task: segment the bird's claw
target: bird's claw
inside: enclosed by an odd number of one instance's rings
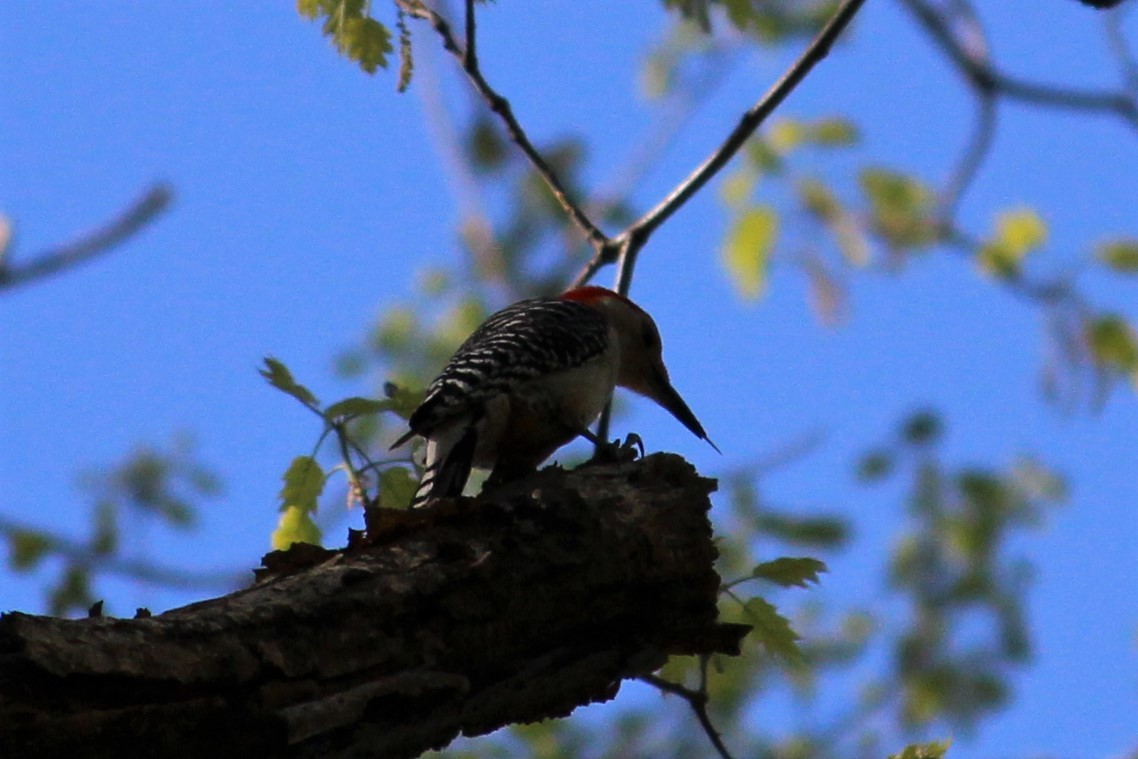
[[[629,433],[623,441],[616,440],[611,442],[604,442],[597,445],[594,455],[590,463],[628,463],[644,457],[645,449],[642,439],[635,433]]]

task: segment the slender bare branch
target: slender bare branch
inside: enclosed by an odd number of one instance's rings
[[[41,253],[25,263],[0,267],[0,291],[50,276],[105,253],[135,234],[169,206],[173,196],[171,188],[165,184],[158,184],[153,186],[110,223],[70,244]]]
[[[505,280],[504,284],[514,292],[520,291],[512,267],[504,265],[502,244],[497,238],[482,200],[476,177],[464,152],[458,127],[444,98],[438,67],[438,54],[434,46],[427,46],[417,54],[417,92],[423,104],[427,125],[459,211],[461,236],[472,257],[474,265],[479,272],[491,277]]]
[[[1121,11],[1114,11],[1104,15],[1104,26],[1108,44],[1112,53],[1116,58],[1127,89],[1133,98],[1138,98],[1138,62],[1135,58],[1122,31],[1122,21],[1123,17]]]
[[[491,110],[501,119],[511,140],[523,153],[548,186],[551,192],[573,222],[581,231],[590,245],[599,251],[611,246],[611,241],[591,220],[577,202],[572,199],[554,170],[545,160],[533,145],[515,117],[509,102],[490,85],[482,74],[477,58],[473,53],[469,54],[460,47],[447,20],[438,13],[417,0],[396,0],[407,14],[427,21],[443,40],[444,48],[456,58],[472,84]],[[466,6],[468,20],[472,22],[474,14],[472,2],[468,0]],[[472,24],[468,30],[468,40],[473,40],[474,28]]]
[[[736,127],[718,148],[684,180],[654,207],[614,239],[614,250],[619,251],[621,271],[617,279],[618,293],[627,294],[637,254],[656,229],[681,207],[713,177],[735,154],[755,131],[801,82],[817,64],[827,56],[834,42],[866,0],[845,0],[807,48],[774,85],[754,106],[744,113]]]
[[[702,655],[700,659],[701,673],[701,683],[698,691],[653,675],[642,675],[639,679],[665,693],[676,695],[686,700],[691,707],[706,735],[722,759],[734,759],[723,743],[720,735],[713,725],[707,712],[707,706],[709,699],[706,678],[707,664],[708,658]]]
[[[978,110],[973,131],[957,164],[941,192],[939,202],[939,216],[941,225],[952,226],[961,198],[978,173],[992,146],[997,118],[996,98],[989,93],[979,93],[978,98]]]
[[[1088,111],[1117,116],[1138,130],[1138,103],[1132,95],[1124,91],[1091,90],[1060,87],[1031,81],[1003,73],[985,59],[980,59],[970,53],[952,32],[945,17],[922,0],[898,0],[910,12],[974,88],[1026,102],[1053,107]]]

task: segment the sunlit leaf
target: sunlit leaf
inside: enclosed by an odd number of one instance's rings
[[[1087,340],[1089,347],[1097,362],[1112,369],[1125,373],[1138,371],[1138,340],[1132,327],[1120,316],[1113,314],[1106,314],[1090,321],[1087,328]]]
[[[983,244],[978,253],[978,262],[985,271],[998,277],[1008,277],[1017,274],[1025,257],[1045,243],[1048,233],[1046,224],[1034,210],[1027,208],[1022,208],[1002,213],[997,217],[995,235]]]
[[[799,636],[792,628],[789,621],[779,613],[773,605],[761,598],[755,597],[745,603],[745,619],[753,628],[750,634],[763,645],[770,654],[785,661],[796,662],[802,660],[802,653],[798,645]]]
[[[754,577],[766,580],[784,587],[796,586],[805,588],[811,583],[819,583],[819,573],[827,571],[826,566],[822,561],[807,557],[796,558],[788,557],[783,557],[759,564],[754,568],[752,573]]]
[[[737,217],[725,240],[722,255],[723,262],[742,296],[749,299],[758,299],[765,290],[770,260],[778,234],[778,215],[774,209],[762,205],[748,210]]]
[[[264,357],[265,366],[258,370],[260,374],[274,387],[295,398],[308,407],[316,409],[319,405],[319,401],[306,387],[296,382],[288,368],[280,361],[272,357]]]
[[[1117,272],[1127,274],[1138,274],[1138,239],[1120,239],[1102,243],[1096,247],[1096,257],[1107,266]]]
[[[933,195],[927,187],[915,179],[902,173],[880,168],[866,168],[859,174],[859,182],[871,208],[873,228],[889,243],[898,247],[916,247],[930,244],[936,237],[936,230],[931,217]]]
[[[319,545],[321,540],[321,531],[312,518],[310,512],[297,506],[288,506],[281,516],[277,527],[271,535],[271,545],[274,550],[285,550],[294,543],[301,542]]]
[[[317,511],[317,500],[322,492],[326,481],[326,475],[317,461],[310,456],[298,456],[291,463],[283,477],[285,483],[279,494],[282,511],[295,507],[306,513],[311,513]]]
[[[765,135],[767,144],[778,154],[785,155],[796,148],[809,138],[809,133],[806,125],[799,121],[785,118],[774,122],[766,131]]]
[[[757,174],[751,169],[744,167],[726,176],[720,186],[720,194],[723,201],[729,208],[741,210],[745,206],[753,191],[757,180]]]
[[[997,236],[999,240],[1017,252],[1026,253],[1041,246],[1046,242],[1048,234],[1047,225],[1035,210],[1024,207],[1001,213],[997,219]]]
[[[372,74],[380,67],[387,68],[387,55],[393,51],[390,31],[382,24],[372,18],[355,18],[346,20],[338,40],[340,48],[349,58],[356,61],[365,72]]]
[[[847,119],[832,117],[819,120],[810,125],[809,134],[811,141],[818,145],[826,147],[842,147],[856,144],[859,138],[857,127]]]

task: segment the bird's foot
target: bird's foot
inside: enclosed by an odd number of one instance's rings
[[[637,433],[629,433],[623,441],[601,442],[597,444],[594,454],[589,463],[628,463],[644,457],[645,453],[643,441]]]

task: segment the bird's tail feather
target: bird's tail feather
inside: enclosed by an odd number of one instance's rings
[[[423,476],[411,502],[411,508],[420,507],[430,498],[449,497],[460,495],[470,474],[476,446],[477,434],[473,424],[459,430],[460,434],[457,440],[448,446],[444,440],[429,440]]]

